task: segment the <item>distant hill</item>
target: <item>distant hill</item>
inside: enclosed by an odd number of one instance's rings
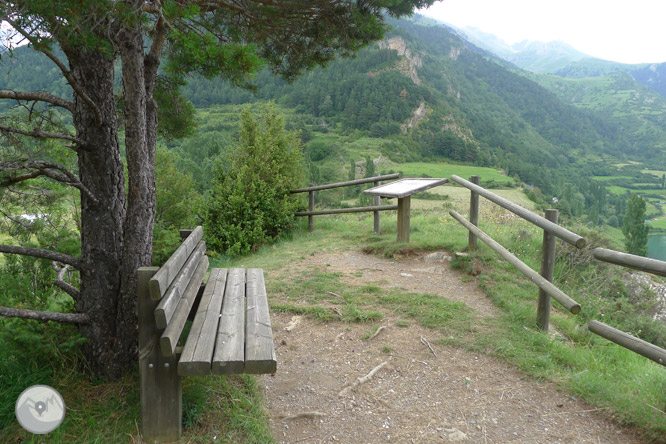
[[[549,72],[561,77],[572,78],[598,77],[617,72],[631,72],[639,68],[644,65],[625,64],[594,58],[584,58],[573,62],[559,69]]]
[[[529,183],[546,190],[556,186],[558,173],[576,175],[571,168],[586,164],[588,155],[618,159],[629,157],[666,165],[664,121],[659,117],[662,103],[628,78],[618,78],[603,87],[588,91],[578,84],[558,84],[551,80],[543,81],[508,66],[506,62],[462,38],[450,28],[403,20],[391,22],[392,28],[383,41],[363,49],[355,58],[336,61],[304,74],[291,85],[263,70],[255,80],[257,93],[233,87],[224,81],[193,78],[182,92],[199,108],[220,104],[242,104],[274,100],[283,108],[307,117],[298,122],[307,142],[315,134],[326,132],[343,135],[347,138],[373,137],[383,154],[395,160],[449,159],[487,166],[497,166]],[[67,96],[69,87],[43,57],[20,48],[13,59],[2,58],[0,87],[20,90],[41,89]],[[624,93],[629,100],[634,89],[650,102],[632,108],[624,118],[604,104],[618,103]],[[563,49],[562,45],[538,46],[525,43],[518,46],[524,54]],[[554,174],[543,174],[543,168],[550,168]],[[632,125],[640,126],[640,139],[637,134]],[[628,87],[618,87],[623,82],[632,84]],[[573,100],[583,93],[585,99]]]
[[[510,45],[500,38],[473,27],[457,28],[458,33],[473,44],[492,53],[505,60],[525,70],[540,73],[553,73],[575,62],[588,58],[590,57],[561,41],[541,42],[527,40]]]
[[[660,64],[652,64],[644,66],[631,72],[633,78],[642,84],[665,97],[666,97],[666,63]]]

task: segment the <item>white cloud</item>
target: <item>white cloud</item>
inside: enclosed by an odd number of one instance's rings
[[[625,63],[666,62],[666,27],[663,23],[666,12],[666,0],[635,0],[631,1],[603,0],[445,0],[437,3],[427,10],[418,11],[423,14],[460,27],[473,26],[500,37],[509,43],[514,43],[525,39],[543,41],[561,40],[592,56]]]

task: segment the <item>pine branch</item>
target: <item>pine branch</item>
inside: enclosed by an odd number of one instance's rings
[[[92,99],[90,98],[75,80],[71,73],[60,59],[51,51],[38,44],[39,42],[35,40],[35,38],[22,28],[13,20],[5,18],[6,22],[8,23],[18,32],[32,44],[34,48],[47,56],[59,68],[63,75],[67,80],[69,84],[75,92],[92,110],[95,114],[98,122],[101,122],[101,114],[99,109]]]
[[[69,134],[48,132],[42,130],[38,128],[29,131],[1,124],[0,125],[0,131],[4,131],[36,138],[45,139],[53,139],[68,140],[80,145],[84,144],[83,140]],[[78,149],[73,147],[75,151]]]
[[[98,199],[94,195],[80,180],[77,176],[64,166],[56,163],[37,160],[18,166],[14,166],[10,168],[5,167],[3,171],[18,170],[35,170],[19,176],[8,177],[0,181],[0,187],[9,186],[27,180],[42,176],[48,177],[54,180],[77,189],[84,194],[95,204],[99,203]],[[0,172],[3,169],[0,163]]]
[[[74,103],[53,95],[46,92],[29,92],[6,90],[0,90],[0,99],[12,99],[18,101],[24,100],[29,101],[39,101],[44,102],[66,109],[72,113],[74,109]]]
[[[46,321],[86,324],[91,322],[90,317],[84,313],[67,313],[47,312],[24,309],[17,309],[6,307],[0,307],[0,316],[9,317],[15,317],[27,319],[32,319]]]
[[[75,257],[62,253],[41,249],[29,247],[15,246],[3,244],[0,244],[0,253],[15,254],[26,256],[36,257],[50,260],[60,262],[64,264],[68,264],[75,268],[80,270],[82,265],[79,259]]]
[[[79,299],[80,291],[72,285],[65,281],[64,278],[65,273],[69,270],[69,265],[60,264],[55,261],[52,264],[52,268],[56,271],[57,275],[57,279],[51,282],[57,286],[71,296],[75,301]]]

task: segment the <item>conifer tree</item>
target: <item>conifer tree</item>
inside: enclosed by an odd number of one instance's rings
[[[649,228],[645,223],[646,211],[646,204],[642,197],[637,194],[631,194],[627,202],[627,208],[622,229],[625,239],[625,246],[628,253],[643,256],[647,256],[647,240]]]
[[[61,281],[60,286],[76,303],[76,312],[64,317],[61,313],[39,312],[30,315],[41,320],[64,320],[75,323],[87,340],[84,351],[89,369],[98,376],[116,377],[134,367],[138,351],[136,308],[137,268],[151,264],[153,231],[156,208],[155,177],[155,155],[159,121],[169,121],[174,136],[188,134],[187,125],[178,125],[178,119],[188,108],[177,92],[190,76],[222,77],[242,87],[263,64],[287,79],[339,56],[348,56],[384,35],[386,17],[409,15],[413,9],[428,6],[435,0],[104,0],[62,0],[58,1],[0,0],[0,21],[6,31],[0,40],[0,58],[9,57],[17,43],[24,43],[47,56],[69,86],[72,94],[62,97],[42,91],[20,91],[0,90],[0,98],[15,102],[29,114],[24,122],[9,118],[0,121],[0,186],[17,190],[37,178],[47,178],[77,189],[81,197],[81,250],[79,255],[12,245],[0,245],[0,253],[37,257],[69,266],[80,273],[80,289]],[[56,163],[49,148],[19,152],[24,138],[55,140],[71,154],[70,163]],[[16,310],[0,306],[0,316],[23,316]]]

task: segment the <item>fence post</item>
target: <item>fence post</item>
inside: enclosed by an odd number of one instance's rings
[[[314,191],[309,191],[309,210],[310,212],[314,211]],[[309,214],[308,219],[308,231],[312,231],[313,230],[314,222],[314,216]],[[311,183],[310,186],[314,186],[314,183]]]
[[[374,211],[374,233],[378,235],[382,234],[381,233],[380,226],[380,212],[378,211]],[[373,202],[374,206],[379,206],[381,203],[380,196],[376,195],[374,196],[373,197]],[[380,180],[379,182],[378,180],[373,182],[373,187],[376,187],[380,185]],[[375,175],[378,176],[378,174]]]
[[[470,206],[469,217],[470,223],[478,227],[479,207],[479,194],[471,190],[470,201]],[[470,230],[468,240],[468,250],[473,251],[477,249],[477,237]],[[476,185],[480,185],[480,176],[475,175],[470,177],[471,182]]]
[[[542,251],[541,276],[552,283],[554,275],[554,269],[556,246],[556,236],[548,231],[544,230]],[[550,296],[542,290],[539,290],[537,314],[537,322],[538,328],[544,331],[548,331],[551,306]],[[558,223],[558,210],[554,209],[548,209],[545,213],[545,218],[551,222]]]

